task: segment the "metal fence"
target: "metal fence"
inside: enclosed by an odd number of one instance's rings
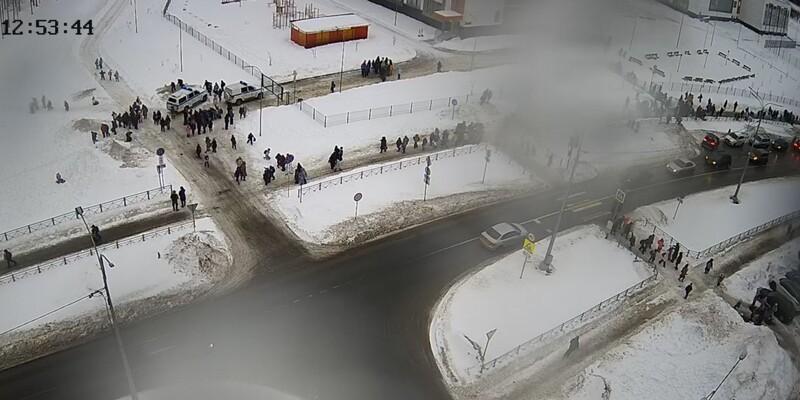
[[[285,91],[283,86],[268,76],[262,73],[258,67],[247,62],[240,57],[205,35],[184,22],[179,18],[165,11],[163,17],[200,42],[220,55],[241,68],[258,79],[259,86],[263,81],[263,87],[279,99],[283,100]]]
[[[362,180],[369,177],[399,170],[413,166],[426,164],[427,157],[430,157],[432,162],[439,160],[471,154],[486,148],[486,144],[480,144],[476,145],[469,145],[458,147],[448,150],[422,155],[412,159],[408,159],[367,169],[333,178],[322,180],[305,185],[301,185],[297,192],[297,196],[301,199],[309,194],[319,192],[328,188],[342,185],[346,183]]]
[[[172,191],[172,185],[165,185],[165,186],[130,195],[113,200],[83,208],[85,215],[96,215],[113,210],[123,208],[130,205],[163,198],[168,199]],[[18,228],[7,231],[0,234],[0,241],[7,241],[61,224],[69,221],[78,220],[79,217],[73,211],[59,215]]]
[[[685,256],[700,259],[704,257],[712,255],[744,240],[754,236],[766,230],[797,218],[800,218],[800,210],[799,210],[774,219],[728,238],[702,250],[693,250],[681,245]],[[652,225],[654,233],[658,232],[658,234],[669,240],[669,245],[680,242],[661,229],[654,223],[650,222],[646,217],[644,220],[646,227]]]
[[[429,99],[374,108],[328,115],[320,111],[311,105],[304,102],[298,102],[297,105],[300,110],[325,127],[341,125],[356,122],[396,116],[412,114],[416,112],[424,112],[443,109],[453,107],[453,100],[457,101],[457,105],[467,104],[478,99],[480,97],[473,94],[465,94],[467,95],[454,96],[446,98]]]
[[[726,86],[724,89],[719,85],[683,82],[669,82],[669,91],[676,92],[708,93],[742,97],[753,97],[749,89],[744,89]],[[756,95],[760,97],[766,102],[776,102],[794,106],[800,106],[800,100],[795,99],[790,97],[774,95],[770,93],[764,93],[756,91]],[[667,90],[666,84],[661,90]]]
[[[591,318],[591,314],[596,313],[605,308],[615,305],[639,292],[647,285],[657,279],[657,275],[653,274],[647,278],[612,296],[593,306],[580,314],[541,334],[492,359],[468,368],[467,371],[473,374],[476,370],[485,371],[507,364],[521,353],[537,347],[546,339],[553,337],[560,336],[567,330],[577,328],[577,324],[587,321]]]
[[[0,276],[0,285],[15,282],[26,277],[42,273],[49,270],[60,266],[67,265],[81,259],[95,255],[94,250],[90,248],[55,259],[28,267]],[[168,235],[181,230],[192,227],[192,221],[171,224],[166,227],[122,239],[109,243],[98,245],[98,250],[102,252],[108,249],[115,249],[137,243],[143,242],[161,236]]]

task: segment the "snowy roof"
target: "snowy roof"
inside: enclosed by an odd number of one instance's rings
[[[292,26],[297,29],[303,32],[310,32],[331,31],[360,26],[368,26],[369,24],[366,20],[354,14],[342,14],[323,17],[298,20],[292,21]]]

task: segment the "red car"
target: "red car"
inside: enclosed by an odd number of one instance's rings
[[[800,136],[795,136],[792,142],[792,148],[795,152],[796,151],[800,152]]]
[[[716,150],[720,143],[720,141],[719,137],[712,133],[709,133],[705,135],[705,136],[702,143],[702,147],[707,149],[711,151]]]

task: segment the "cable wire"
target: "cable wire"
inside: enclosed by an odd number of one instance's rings
[[[83,300],[91,298],[97,291],[94,291],[90,293],[74,300],[53,310],[50,311],[35,318],[18,325],[3,332],[0,335],[1,336],[25,326],[37,321],[59,311],[75,304]]]

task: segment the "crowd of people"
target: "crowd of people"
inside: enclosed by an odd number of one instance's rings
[[[369,77],[372,74],[379,76],[381,80],[385,82],[389,76],[393,76],[396,71],[397,75],[397,79],[401,79],[401,74],[399,68],[395,68],[392,60],[387,57],[382,58],[379,56],[374,60],[364,60],[361,65],[361,76],[365,78]]]
[[[413,138],[413,149],[421,148],[424,152],[428,146],[434,149],[460,146],[468,144],[474,144],[479,143],[483,140],[484,129],[483,124],[474,122],[468,123],[462,120],[452,132],[446,129],[441,131],[437,128],[428,135],[423,135],[415,134],[411,139],[406,135],[402,137],[398,137],[394,143],[397,152],[405,154],[409,145]],[[388,151],[388,143],[385,136],[380,139],[379,153],[384,153]]]

